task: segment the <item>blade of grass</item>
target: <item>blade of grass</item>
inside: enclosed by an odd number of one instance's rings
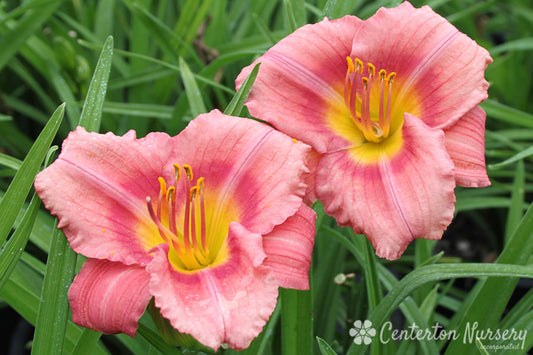
[[[293,10],[293,6],[290,0],[283,0],[284,7],[285,11],[286,21],[286,28],[287,33],[290,33],[295,31],[298,27]]]
[[[281,341],[283,354],[314,354],[313,327],[313,306],[311,290],[305,291],[280,288],[280,295],[282,307],[281,316],[281,331],[282,337]]]
[[[500,45],[494,47],[489,50],[490,54],[494,56],[494,55],[499,54],[505,52],[519,51],[532,50],[533,48],[533,37],[529,37],[527,38],[522,38],[506,42]]]
[[[69,312],[68,298],[66,290],[71,283],[74,275],[77,255],[70,247],[63,233],[56,229],[52,234],[52,243],[50,248],[44,280],[33,343],[32,354],[54,354],[59,353],[63,350],[65,329]],[[102,109],[110,71],[113,52],[113,38],[109,36],[104,45],[92,79],[78,124],[90,131],[98,131],[100,126]],[[81,338],[82,342],[97,341],[98,337]]]
[[[510,277],[503,280],[493,279],[489,279],[479,283],[471,292],[458,314],[462,315],[462,319],[457,319],[457,328],[459,332],[463,332],[468,323],[478,322],[480,329],[492,328],[496,325],[502,314],[515,288],[518,281],[517,277]],[[533,237],[533,205],[531,205],[505,246],[502,252],[495,263],[500,264],[508,264],[525,265],[528,261],[533,251],[533,243],[530,242]],[[447,354],[462,353],[473,350],[471,344],[463,344],[459,342],[454,342],[448,347]],[[487,312],[488,308],[492,312]]]
[[[52,3],[50,2],[45,2],[40,6],[27,11],[23,18],[16,22],[16,25],[0,37],[0,48],[3,48],[0,52],[0,70],[4,67],[9,60],[13,57],[24,44],[29,37],[41,28],[42,24],[50,18],[61,4],[63,0],[59,0]]]
[[[533,287],[520,299],[506,315],[504,319],[500,322],[499,329],[511,329],[513,324],[519,321],[521,317],[533,308]]]
[[[394,286],[393,290],[388,293],[372,313],[369,319],[375,327],[380,327],[392,313],[410,293],[425,283],[442,280],[464,277],[471,277],[498,276],[506,278],[513,278],[520,277],[533,278],[533,268],[520,265],[498,264],[485,264],[475,263],[465,264],[461,263],[455,264],[450,263],[448,264],[442,264],[425,266],[414,270],[408,274]],[[349,349],[348,354],[363,353],[364,349],[353,345]],[[502,278],[491,278],[501,283]],[[461,342],[453,342],[449,345],[452,345]]]
[[[228,115],[236,116],[240,116],[245,102],[251,90],[253,84],[257,76],[259,69],[261,63],[257,63],[254,67],[239,89],[225,109],[224,113]]]
[[[304,0],[284,0],[290,3],[290,7],[296,28],[300,27],[306,24],[307,22],[306,6],[306,1]]]
[[[138,330],[138,333],[157,349],[163,354],[174,355],[183,355],[183,353],[176,348],[165,343],[165,341],[156,333],[147,326],[140,322]]]
[[[113,55],[113,37],[109,36],[106,40],[103,46],[102,51],[97,64],[91,81],[89,87],[87,95],[81,114],[79,124],[84,127],[89,131],[99,131],[103,105],[104,104],[111,67]]]
[[[0,153],[0,165],[11,168],[11,169],[15,170],[19,170],[20,166],[21,168],[22,163],[21,161],[15,158],[3,153]]]
[[[533,155],[533,146],[532,146],[518,153],[502,162],[495,164],[491,164],[487,167],[490,169],[497,169],[501,168],[528,157],[532,155]]]
[[[37,272],[24,262],[18,262],[10,278],[7,282],[4,288],[0,290],[0,296],[4,300],[18,313],[31,324],[36,325],[37,314],[39,305],[39,296],[42,280],[42,274]],[[81,335],[82,329],[69,320],[68,322],[65,337],[65,353],[73,354],[74,343]],[[91,349],[91,355],[104,355],[110,353],[100,344]],[[23,256],[22,260],[26,259]]]
[[[208,112],[203,101],[202,96],[195,79],[192,73],[184,60],[180,57],[179,62],[181,76],[184,84],[187,97],[193,118],[203,113]]]
[[[120,114],[132,117],[136,117],[157,118],[166,120],[171,119],[172,115],[173,108],[170,106],[147,104],[128,103],[112,102],[105,102],[103,108],[103,112],[107,113]]]
[[[364,250],[365,256],[365,261],[362,266],[364,270],[365,275],[365,279],[367,291],[368,303],[369,312],[372,312],[379,303],[381,299],[381,288],[379,283],[378,278],[376,267],[377,261],[376,263],[375,252],[369,240],[365,238],[365,246]]]
[[[511,195],[511,201],[509,209],[506,223],[505,236],[505,244],[507,244],[512,235],[512,234],[519,224],[521,219],[523,215],[523,209],[525,190],[525,167],[523,161],[519,161],[515,171],[515,177],[513,185],[513,189]]]
[[[350,239],[341,233],[333,229],[325,227],[324,229],[334,238],[340,241],[352,254],[361,265],[363,265],[364,256],[363,251],[365,242],[363,238],[359,238],[350,231],[352,238]],[[400,308],[410,324],[415,323],[421,328],[424,329],[428,328],[426,320],[417,305],[411,297],[406,297],[400,305]],[[377,262],[377,267],[380,279],[386,289],[390,291],[394,288],[398,281],[394,275],[384,266]],[[420,346],[423,350],[425,354],[436,354],[438,351],[435,341],[426,341],[420,342]]]
[[[76,260],[76,255],[70,247],[66,238],[59,229],[55,229],[52,235],[52,243],[48,257],[39,307],[35,327],[32,350],[32,355],[37,355],[60,354],[63,352],[69,307],[67,294],[67,290],[73,279]]]
[[[52,116],[31,148],[12,181],[0,203],[0,216],[2,216],[2,223],[0,223],[0,245],[3,245],[14,222],[24,202],[42,162],[46,156],[47,150],[51,143],[61,123],[64,114],[65,104],[61,104],[57,109]]]
[[[202,65],[201,61],[194,49],[179,36],[170,29],[162,22],[157,18],[132,0],[122,0],[125,4],[144,24],[149,32],[150,32],[167,56],[171,58],[173,62],[178,63],[179,61],[179,49],[183,46],[187,52],[188,55],[199,64]]]
[[[100,338],[102,334],[96,331],[86,328],[84,328],[71,354],[82,355],[91,355],[93,349]]]
[[[316,337],[317,343],[319,347],[320,351],[322,355],[336,355],[336,353],[330,345],[324,340],[319,337]]]
[[[0,288],[1,290],[14,269],[16,264],[20,258],[25,248],[38,211],[40,206],[40,199],[34,193],[31,201],[18,227],[13,234],[0,253]]]
[[[489,117],[503,121],[511,124],[514,126],[521,126],[529,128],[533,128],[533,115],[516,109],[497,102],[492,100],[487,100],[479,104],[486,112]]]

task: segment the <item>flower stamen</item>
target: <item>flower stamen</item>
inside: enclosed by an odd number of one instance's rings
[[[151,218],[157,227],[162,240],[173,248],[177,257],[177,265],[186,270],[196,270],[209,266],[217,256],[211,257],[207,243],[206,232],[206,219],[204,195],[205,182],[203,176],[197,179],[196,184],[192,187],[193,171],[189,165],[174,164],[175,181],[173,186],[167,187],[167,182],[159,176],[160,191],[155,209],[150,197],[146,197],[147,208]],[[177,184],[181,181],[182,167],[186,178],[184,182],[185,196],[183,215],[183,229],[178,229],[178,211],[176,198]],[[168,215],[168,224],[166,217]]]
[[[374,77],[376,76],[376,67],[371,63],[366,63],[367,71],[367,76],[362,75],[364,70],[364,64],[360,59],[347,57],[348,68],[345,80],[345,90],[344,94],[345,102],[357,127],[360,129],[367,141],[378,143],[390,135],[390,120],[392,87],[392,83],[397,73],[392,72],[387,76],[386,69],[382,69],[378,72],[379,86],[379,97],[378,106],[370,99],[376,94],[373,90]],[[358,110],[358,100],[362,104]],[[377,117],[373,116],[377,113]]]

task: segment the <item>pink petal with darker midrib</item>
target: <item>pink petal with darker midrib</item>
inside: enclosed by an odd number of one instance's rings
[[[377,162],[367,163],[357,161],[357,150],[350,153],[345,151],[325,155],[320,162],[321,166],[317,175],[317,195],[324,204],[326,212],[334,216],[341,225],[350,225],[356,233],[364,233],[374,245],[377,255],[391,260],[399,258],[411,241],[416,238],[439,239],[446,228],[452,220],[455,202],[453,164],[444,146],[444,135],[442,131],[431,128],[412,115],[406,114],[403,129],[403,148],[390,159],[383,155]]]
[[[121,263],[95,259],[88,259],[84,264],[80,272],[75,278],[69,290],[68,296],[72,310],[73,320],[77,324],[107,334],[124,333],[135,337],[138,326],[138,321],[144,312],[152,296],[148,290],[150,276],[143,267],[132,265],[125,265]]]
[[[150,289],[155,298],[155,303],[162,313],[179,332],[189,334],[203,344],[216,350],[223,343],[227,343],[230,347],[238,350],[246,348],[260,332],[276,306],[278,283],[270,269],[262,264],[265,257],[261,245],[261,236],[250,232],[237,223],[231,223],[228,240],[228,256],[224,263],[218,266],[210,267],[190,273],[177,272],[168,262],[166,245],[162,245],[156,252],[153,261],[147,268],[151,276]]]

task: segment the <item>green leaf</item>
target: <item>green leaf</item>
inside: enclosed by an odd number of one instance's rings
[[[497,264],[485,264],[473,263],[465,264],[461,263],[455,264],[447,264],[431,265],[418,268],[412,271],[399,281],[387,295],[383,299],[370,316],[369,319],[375,327],[380,327],[409,294],[422,285],[426,283],[430,282],[463,277],[470,277],[499,276],[509,278],[522,277],[533,278],[533,268],[519,265]],[[348,354],[362,353],[364,350],[361,346],[357,347],[353,344],[349,349]],[[457,344],[461,342],[452,342],[450,345]],[[501,278],[499,279],[493,279],[501,283]]]
[[[533,146],[518,153],[502,162],[495,164],[491,164],[487,167],[490,169],[497,169],[501,168],[528,157],[532,155],[533,155]]]
[[[140,322],[138,330],[138,333],[157,349],[163,354],[174,355],[183,355],[183,353],[176,348],[165,343],[165,341],[156,333],[144,324]]]
[[[18,170],[22,164],[23,163],[19,160],[6,154],[2,153],[0,153],[0,165],[10,168],[14,170]]]
[[[300,290],[286,289],[281,288],[280,292],[282,307],[281,316],[282,354],[313,354],[313,308],[312,295],[311,290],[304,291]]]
[[[489,354],[485,348],[485,347],[479,338],[476,338],[475,343],[475,344],[481,355],[489,355]]]
[[[34,194],[31,201],[18,227],[13,234],[0,253],[0,288],[1,290],[14,269],[16,264],[21,256],[29,238],[30,234],[32,228],[40,206],[40,200],[34,192]]]
[[[323,228],[331,237],[335,238],[343,244],[348,249],[361,265],[363,265],[364,255],[363,251],[364,249],[363,243],[365,243],[364,236],[353,235],[352,231],[349,232],[354,236],[350,239],[332,228],[324,227]],[[429,326],[417,305],[411,297],[406,297],[400,305],[400,308],[410,324],[414,323],[425,330]],[[395,276],[385,267],[378,263],[377,267],[380,279],[386,289],[390,292],[394,289],[398,282]],[[420,346],[425,354],[434,354],[438,353],[438,349],[436,345],[435,341],[426,341],[420,342]],[[360,238],[353,238],[355,237],[362,237]]]
[[[169,106],[161,105],[149,104],[131,103],[109,102],[105,102],[103,108],[103,112],[117,114],[121,114],[130,117],[157,118],[166,120],[171,119],[172,115],[173,107]]]
[[[52,235],[52,243],[47,262],[40,303],[35,326],[35,332],[33,340],[32,355],[37,355],[60,354],[63,350],[69,310],[67,291],[73,279],[76,260],[76,255],[70,247],[66,238],[59,229],[55,229]]]
[[[288,32],[294,32],[298,27],[293,9],[293,6],[290,0],[283,0],[284,7],[287,20]]]
[[[517,323],[523,315],[527,313],[529,310],[533,309],[533,288],[531,288],[513,307],[506,315],[504,319],[500,322],[499,327],[501,329],[511,329],[514,323]]]
[[[465,329],[468,323],[478,322],[480,329],[493,328],[499,320],[517,284],[519,275],[513,277],[509,277],[505,279],[488,279],[479,283],[470,293],[469,297],[465,300],[464,305],[458,313],[462,318],[457,320],[458,324],[456,328],[461,332]],[[505,246],[502,252],[496,261],[494,266],[498,266],[502,264],[508,264],[525,265],[533,251],[533,243],[531,243],[533,236],[533,205],[531,205]],[[472,350],[472,344],[464,344],[460,342],[452,342],[447,350],[447,354],[464,353]],[[487,309],[492,310],[487,313]],[[469,263],[468,267],[472,267]]]
[[[54,2],[45,2],[40,6],[27,11],[21,20],[19,20],[14,27],[0,37],[0,48],[3,48],[0,52],[0,70],[4,67],[9,60],[13,57],[24,44],[28,38],[41,28],[43,23],[50,18],[61,4],[63,0],[59,0]]]
[[[317,342],[321,353],[323,355],[337,355],[335,351],[333,349],[327,342],[319,337],[316,337]]]
[[[516,168],[515,172],[515,176],[513,185],[513,189],[511,195],[511,201],[509,209],[506,223],[505,236],[505,240],[506,244],[519,224],[521,219],[523,215],[523,210],[525,190],[525,169],[524,162],[520,161]]]
[[[86,328],[84,328],[82,333],[75,346],[72,354],[81,355],[91,355],[92,351],[95,347],[102,334],[96,331]]]
[[[40,134],[31,148],[12,181],[0,203],[0,216],[2,216],[2,223],[0,223],[0,246],[4,243],[20,209],[22,207],[27,195],[31,188],[34,179],[37,173],[51,143],[61,123],[64,114],[65,104],[61,104],[56,110]]]
[[[192,73],[184,60],[181,57],[179,60],[179,64],[181,72],[181,76],[184,84],[187,97],[193,118],[203,113],[208,112],[203,101],[202,96],[195,79]]]
[[[113,55],[113,37],[109,36],[105,42],[93,75],[83,107],[80,118],[79,125],[84,127],[89,131],[99,132],[103,105],[104,104],[111,67]]]
[[[26,258],[23,256],[13,272],[5,287],[0,290],[0,296],[4,300],[18,313],[31,324],[35,325],[36,321],[40,298],[39,293],[42,281],[42,274],[37,271],[24,261]],[[74,324],[72,321],[68,321],[65,336],[66,340],[64,353],[69,354],[75,354],[73,351],[75,341],[79,338],[82,333],[82,329]],[[91,349],[91,355],[101,355],[110,354],[99,344],[98,344]]]
[[[259,69],[261,63],[257,63],[254,67],[239,89],[230,102],[223,113],[234,116],[240,116],[245,102],[252,88],[254,82],[257,76]]]
[[[431,321],[433,312],[435,310],[438,293],[439,286],[438,284],[430,291],[422,302],[420,309],[422,313],[430,324]]]
[[[368,308],[370,313],[375,308],[381,299],[381,288],[379,283],[377,271],[376,266],[376,259],[375,252],[369,240],[365,237],[365,260],[363,265],[360,265],[363,267],[365,274],[365,279],[367,291],[368,303]]]
[[[497,102],[492,100],[486,100],[479,105],[486,111],[488,117],[500,120],[511,124],[515,126],[521,126],[529,128],[533,128],[533,115],[516,109]]]
[[[142,21],[146,28],[152,35],[161,48],[165,53],[168,56],[175,62],[179,62],[179,51],[182,46],[186,51],[197,63],[202,64],[202,63],[194,49],[156,17],[143,8],[133,0],[122,0],[138,18]]]
[[[506,52],[518,51],[533,50],[533,37],[529,37],[527,38],[522,38],[510,41],[506,41],[506,42],[500,45],[496,46],[489,50],[490,54],[494,56],[494,55]]]

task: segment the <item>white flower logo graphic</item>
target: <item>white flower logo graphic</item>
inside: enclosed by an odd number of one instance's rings
[[[372,326],[372,322],[368,320],[362,322],[359,320],[354,321],[354,327],[349,330],[349,335],[355,338],[353,340],[355,344],[359,345],[363,343],[366,345],[370,344],[372,341],[372,337],[376,335],[376,330]]]

